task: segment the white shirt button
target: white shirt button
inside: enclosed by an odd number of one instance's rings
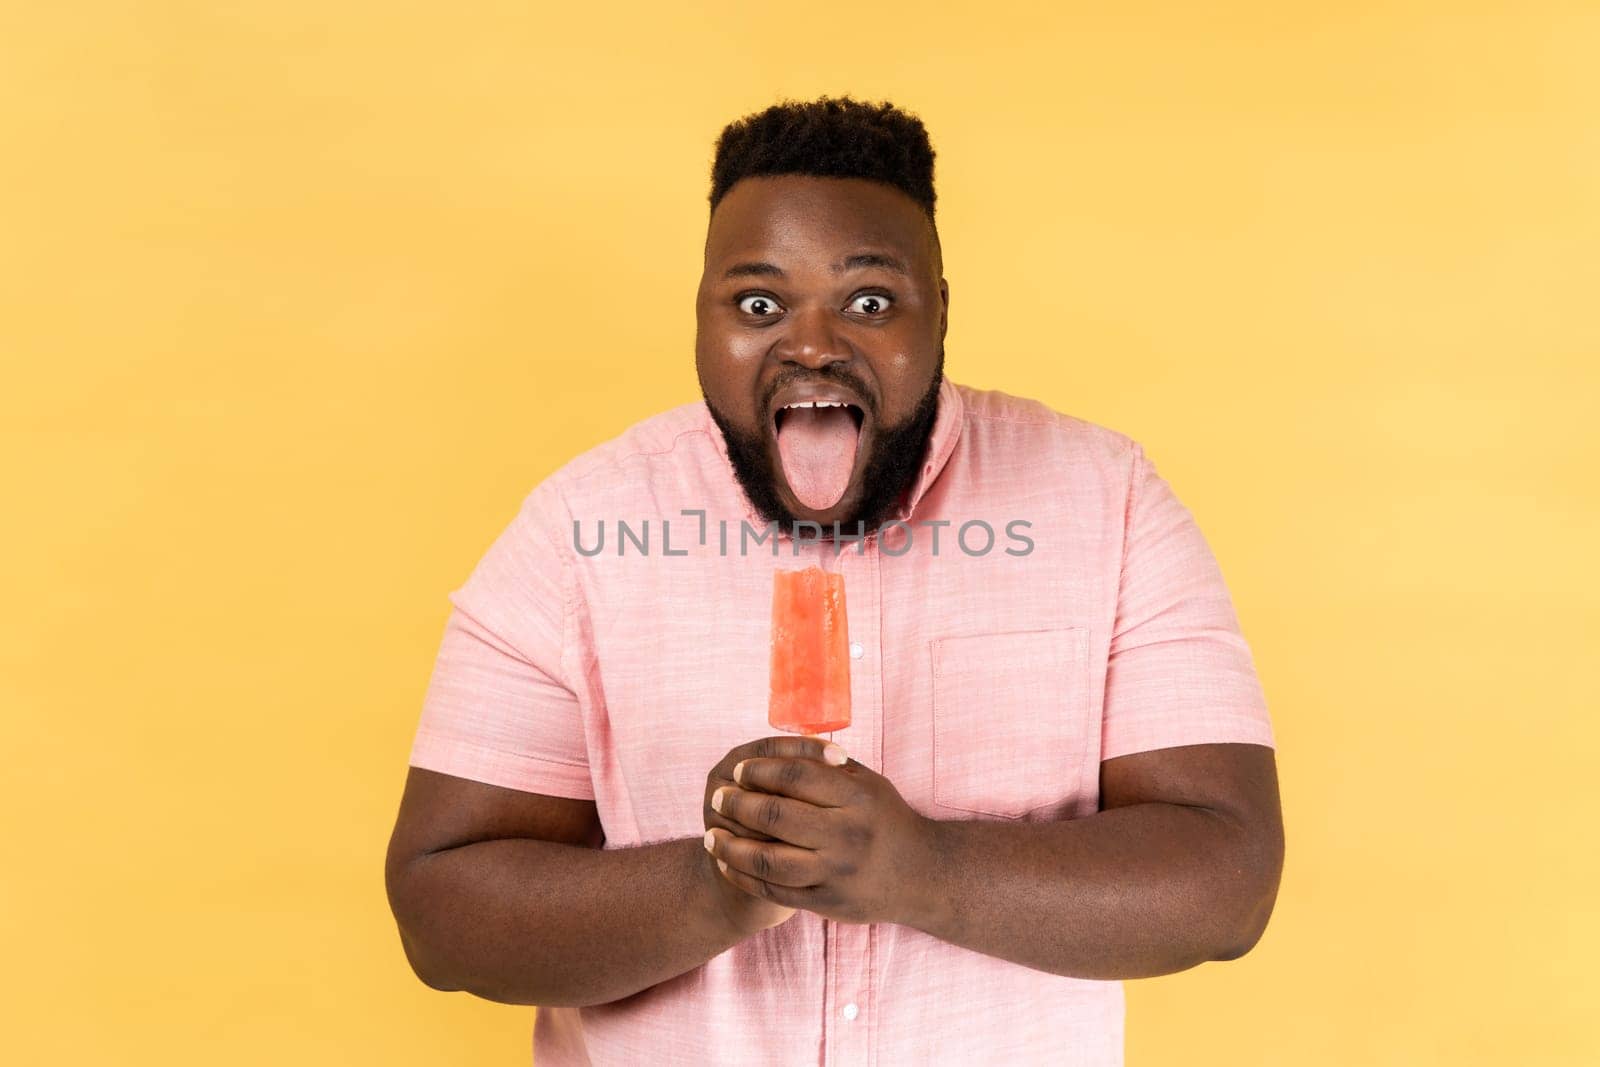
[[[859,1013],[858,1007],[854,1002],[846,1004],[842,1010],[843,1017],[848,1021],[852,1021],[856,1019]]]
[[[859,643],[855,642],[851,642],[849,646],[849,651],[851,658],[856,659],[862,658],[864,651],[863,646]]]

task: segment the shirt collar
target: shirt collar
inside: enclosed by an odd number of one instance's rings
[[[922,467],[917,478],[891,517],[903,522],[909,521],[919,503],[943,471],[959,439],[964,420],[964,404],[957,386],[946,376],[941,379],[934,423],[930,432]],[[746,520],[754,524],[761,521],[734,477],[724,437],[702,399],[701,414],[705,430],[722,460],[727,466],[727,474],[740,498]]]

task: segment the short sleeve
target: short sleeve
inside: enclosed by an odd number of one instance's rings
[[[573,563],[560,534],[565,507],[548,479],[525,498],[517,514],[488,549],[463,585],[448,596],[452,606],[433,667],[409,761],[412,766],[515,789],[577,799],[593,799],[581,705],[567,677],[572,648]]]
[[[1192,517],[1139,445],[1135,444],[1127,510],[1124,556],[1115,622],[1108,655],[1102,738],[1102,760],[1158,748],[1208,743],[1243,742],[1275,747],[1263,692],[1217,561]]]

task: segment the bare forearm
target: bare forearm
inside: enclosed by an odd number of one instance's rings
[[[553,1006],[590,1005],[616,1000],[683,973],[716,956],[745,936],[726,919],[711,881],[703,875],[708,860],[699,837],[625,849],[599,850],[530,839],[496,839],[418,857],[406,874],[400,918],[402,936],[420,974],[436,988],[464,990],[501,1003]]]
[[[1173,973],[1207,961],[1241,956],[1259,937],[1275,898],[1278,875],[1270,847],[1252,842],[1239,827],[1211,810],[1174,804],[1145,802],[1063,822],[955,821],[935,823],[936,852],[914,926],[946,941],[1051,973],[1094,979],[1129,979]]]

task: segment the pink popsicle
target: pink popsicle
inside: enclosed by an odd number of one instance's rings
[[[851,709],[847,619],[843,576],[814,566],[799,570],[775,571],[772,621],[769,724],[776,729],[805,734],[823,733],[849,726]]]

